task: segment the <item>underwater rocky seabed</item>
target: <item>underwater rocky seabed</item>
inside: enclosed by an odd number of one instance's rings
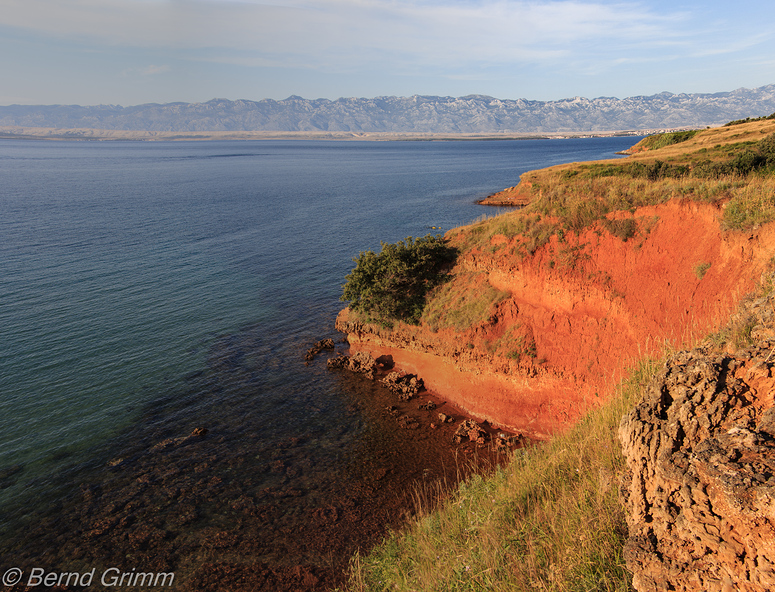
[[[424,393],[405,402],[380,383],[346,371],[326,369],[326,359],[338,352],[323,352],[305,366],[302,344],[288,342],[279,352],[276,343],[266,343],[258,327],[221,338],[209,354],[207,371],[188,377],[192,390],[176,394],[163,428],[149,427],[157,409],[153,405],[143,412],[146,418],[100,452],[104,464],[92,467],[74,490],[68,490],[66,473],[51,481],[62,483],[60,501],[46,511],[15,519],[4,534],[3,556],[11,558],[27,574],[33,567],[52,572],[102,572],[110,567],[148,572],[175,572],[176,588],[195,590],[283,590],[320,589],[340,582],[352,552],[376,543],[389,527],[397,527],[414,511],[414,496],[453,486],[471,470],[484,470],[506,457],[503,453],[468,441],[453,446],[453,435],[463,417],[456,409]],[[256,406],[255,390],[267,365],[282,373],[304,374],[310,393],[282,403],[269,396]],[[345,400],[319,392],[321,373],[333,373]],[[325,406],[337,406],[341,422],[336,428],[315,420]],[[441,411],[457,420],[453,423],[438,422]],[[276,405],[284,405],[283,422],[277,421]],[[212,407],[201,405],[202,394],[212,398]],[[222,405],[222,392],[228,391],[231,404]]]

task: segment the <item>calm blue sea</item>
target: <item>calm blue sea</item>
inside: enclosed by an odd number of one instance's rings
[[[84,477],[137,444],[137,438],[177,436],[201,424],[216,432],[278,438],[304,424],[305,443],[335,464],[338,451],[368,431],[367,418],[347,410],[347,393],[339,376],[317,368],[306,370],[301,359],[314,340],[331,336],[343,280],[358,252],[398,240],[464,224],[494,210],[475,205],[473,201],[517,182],[522,172],[559,163],[607,158],[637,142],[637,137],[520,141],[384,142],[266,141],[176,143],[0,141],[0,521],[17,520],[69,493]]]

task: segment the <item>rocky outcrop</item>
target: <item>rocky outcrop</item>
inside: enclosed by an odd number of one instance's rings
[[[672,357],[654,379],[644,400],[623,419],[619,433],[627,466],[622,492],[630,532],[624,555],[633,574],[633,586],[640,592],[663,590],[761,592],[775,589],[775,334],[773,322],[773,297],[754,302],[738,315],[737,329],[743,328],[747,336],[765,338],[755,347],[739,349],[732,355],[724,351],[714,353],[710,343],[697,350],[681,352]]]
[[[391,372],[381,380],[382,384],[388,387],[392,392],[396,394],[401,401],[407,401],[418,395],[420,391],[424,389],[424,384],[422,379],[412,374],[402,374],[399,372]]]
[[[488,438],[488,434],[478,423],[471,419],[467,419],[460,423],[453,437],[453,443],[457,444],[466,441],[476,442],[478,444],[484,444]]]
[[[313,346],[313,347],[308,350],[305,355],[305,361],[309,362],[313,360],[318,354],[324,350],[335,350],[335,344],[333,340],[329,338],[318,341]]]
[[[373,380],[378,369],[376,360],[365,352],[356,352],[351,356],[341,354],[333,358],[327,359],[327,367],[330,369],[344,369],[359,374],[363,374],[368,378]]]

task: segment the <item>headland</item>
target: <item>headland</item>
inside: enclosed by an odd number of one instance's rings
[[[627,159],[563,165],[525,174],[515,187],[502,192],[500,205],[515,205],[514,194],[522,207],[448,232],[445,237],[458,254],[447,281],[429,294],[419,323],[374,323],[364,311],[344,309],[336,327],[348,335],[351,351],[391,357],[398,367],[422,377],[427,387],[479,419],[547,442],[515,460],[477,491],[463,488],[440,510],[415,522],[407,538],[397,535],[353,572],[353,582],[379,577],[398,583],[389,573],[416,574],[402,589],[432,589],[486,575],[489,585],[556,589],[659,589],[767,590],[774,580],[775,553],[770,543],[775,526],[771,510],[775,440],[771,423],[775,333],[772,293],[775,244],[775,121],[758,120],[687,134],[671,134],[642,141]],[[478,551],[452,534],[463,507]],[[675,351],[699,344],[699,349],[669,357]]]

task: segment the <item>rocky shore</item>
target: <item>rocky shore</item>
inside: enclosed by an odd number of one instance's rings
[[[474,471],[486,471],[507,457],[490,428],[486,439],[472,438],[467,416],[448,402],[424,390],[422,381],[359,355],[350,365],[365,368],[364,374],[328,369],[326,358],[340,361],[333,339],[322,339],[308,348],[296,343],[291,356],[277,354],[277,343],[267,344],[261,331],[224,335],[209,352],[207,370],[191,376],[192,390],[176,396],[182,408],[162,424],[154,423],[155,409],[127,434],[119,435],[90,470],[78,474],[79,482],[72,483],[63,476],[61,499],[44,510],[30,514],[0,537],[0,556],[14,558],[14,565],[28,575],[32,570],[84,572],[95,568],[99,574],[112,567],[176,574],[172,590],[303,592],[332,589],[343,584],[350,557],[357,551],[371,548],[391,529],[398,529],[415,511],[414,493],[431,499]],[[314,379],[326,373],[341,385],[341,396],[326,398],[318,391],[297,397],[283,409],[283,421],[271,421],[274,402],[255,395],[255,368],[265,364],[279,365]],[[322,431],[314,422],[327,406],[336,406],[341,420]],[[0,467],[0,488],[24,474],[22,466]],[[188,407],[186,403],[211,399],[212,409]],[[226,406],[218,396],[228,388],[234,394]],[[26,579],[9,590],[24,591]],[[375,381],[367,377],[369,370],[375,371]],[[243,423],[252,413],[254,421]]]
[[[464,416],[460,410],[450,405],[439,411],[445,403],[432,393],[426,390],[423,379],[414,374],[408,374],[394,369],[393,357],[385,356],[375,359],[365,352],[359,351],[350,356],[343,354],[328,359],[327,365],[330,370],[343,370],[362,375],[387,387],[397,398],[399,402],[405,404],[414,399],[422,398],[416,409],[426,412],[430,418],[427,425],[433,431],[459,421],[451,440],[451,444],[474,443],[480,447],[488,445],[491,452],[505,452],[528,445],[529,441],[523,434],[506,433],[501,430],[496,430],[486,422],[478,422],[472,418]],[[421,423],[417,416],[409,413],[395,405],[390,405],[385,409],[395,417],[400,428],[414,430],[421,427]]]

